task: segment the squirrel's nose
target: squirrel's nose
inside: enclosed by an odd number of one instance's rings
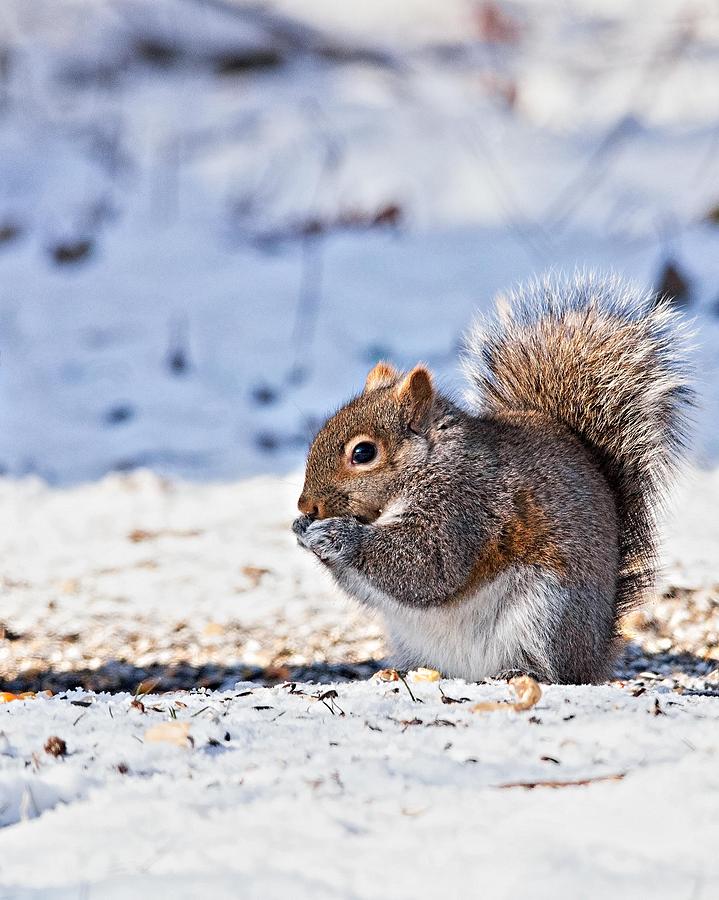
[[[318,503],[314,499],[309,497],[303,492],[300,497],[297,504],[300,513],[316,518],[320,517],[320,511]]]

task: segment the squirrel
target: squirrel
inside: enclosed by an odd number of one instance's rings
[[[495,320],[480,320],[465,341],[463,364],[469,386],[464,407],[438,391],[427,368],[420,364],[405,374],[383,361],[370,370],[363,391],[328,419],[311,444],[294,529],[299,544],[316,555],[347,594],[384,616],[398,669],[429,666],[448,676],[474,681],[520,672],[550,683],[595,683],[608,679],[621,644],[619,619],[638,605],[653,585],[657,553],[657,513],[686,447],[688,413],[693,401],[685,327],[668,303],[616,277],[584,273],[568,278],[548,275],[499,298]]]

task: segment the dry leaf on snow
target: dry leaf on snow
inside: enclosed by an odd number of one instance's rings
[[[401,679],[397,670],[392,668],[387,669],[383,669],[376,672],[374,677],[380,681],[387,682],[393,682]]]
[[[473,712],[480,712],[502,710],[524,711],[532,708],[540,700],[542,692],[539,684],[532,678],[528,676],[518,676],[510,681],[517,698],[516,702],[506,701],[484,701],[475,704],[469,709]]]
[[[173,720],[160,723],[147,729],[144,735],[144,740],[146,743],[153,742],[161,742],[173,744],[184,748],[194,743],[189,733],[191,725],[187,722],[182,722]]]
[[[270,574],[270,569],[263,567],[251,565],[246,565],[241,568],[242,574],[250,581],[250,589],[254,589],[258,586],[265,575]]]
[[[0,691],[0,703],[7,703],[20,700],[34,699],[38,694],[34,692],[26,692],[16,693],[5,691]],[[52,696],[52,692],[48,691],[41,691],[39,696]]]
[[[407,676],[410,681],[414,683],[423,682],[436,682],[440,680],[441,676],[440,672],[434,669],[420,667],[420,668],[410,671]]]
[[[515,711],[521,711],[529,709],[536,705],[541,697],[542,693],[540,686],[537,681],[528,676],[520,676],[511,679],[510,683],[514,690],[517,697],[517,702],[513,704]]]

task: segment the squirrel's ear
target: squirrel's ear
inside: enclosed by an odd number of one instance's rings
[[[431,374],[426,367],[417,364],[403,379],[396,388],[396,395],[400,404],[408,408],[410,416],[410,424],[421,428],[434,400],[435,392]]]
[[[396,383],[400,376],[399,371],[392,365],[380,360],[368,374],[364,388],[365,393],[382,388],[390,387]]]

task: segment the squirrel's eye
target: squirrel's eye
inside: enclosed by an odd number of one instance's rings
[[[375,458],[377,454],[377,448],[375,444],[367,441],[362,441],[355,446],[352,452],[351,460],[352,464],[366,464],[372,462]]]

